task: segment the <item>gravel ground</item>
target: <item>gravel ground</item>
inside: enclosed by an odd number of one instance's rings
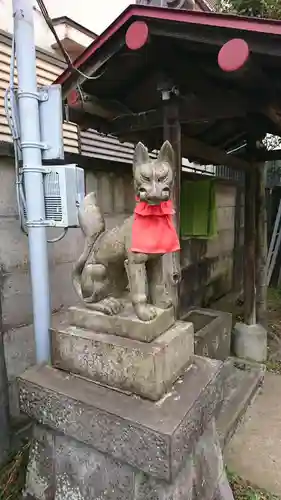
[[[259,489],[252,485],[235,474],[228,472],[229,479],[234,495],[235,500],[281,500],[280,497]]]

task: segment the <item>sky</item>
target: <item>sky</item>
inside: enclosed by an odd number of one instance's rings
[[[64,16],[67,16],[99,35],[131,4],[135,4],[137,0],[44,0],[44,2],[49,14],[52,18]],[[0,27],[5,31],[12,32],[12,0],[0,0]],[[36,0],[31,0],[35,10],[39,11],[38,5]]]
[[[45,3],[50,13],[51,17],[58,17],[64,15],[66,15],[94,32],[98,34],[102,33],[127,6],[135,2],[135,0],[57,0],[45,0]]]

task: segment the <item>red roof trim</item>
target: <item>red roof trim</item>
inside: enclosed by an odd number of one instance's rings
[[[85,62],[132,17],[136,18],[159,19],[170,21],[202,25],[248,31],[274,35],[281,35],[281,21],[271,20],[213,13],[214,12],[187,11],[172,9],[140,6],[130,5],[99,37],[95,39],[91,45],[75,60],[74,66],[78,68]],[[68,70],[63,73],[57,78],[56,83],[63,84],[72,73]]]

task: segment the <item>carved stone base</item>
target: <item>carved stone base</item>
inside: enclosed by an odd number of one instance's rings
[[[199,440],[193,452],[189,456],[180,472],[172,483],[155,478],[120,462],[114,460],[91,447],[58,433],[38,425],[34,429],[34,440],[31,452],[27,476],[26,493],[31,493],[33,499],[54,498],[58,500],[98,500],[102,499],[111,500],[206,500],[233,500],[233,496],[225,474],[222,457],[214,422],[212,421]]]
[[[25,373],[19,380],[21,410],[43,426],[35,428],[35,438],[31,452],[27,478],[27,493],[39,500],[45,498],[91,500],[165,500],[234,500],[225,476],[222,457],[214,422],[221,408],[224,387],[229,371],[222,363],[207,359],[195,357],[194,362],[188,369],[183,377],[176,382],[173,390],[156,403],[112,390],[76,376],[67,374],[50,367],[36,367]]]
[[[175,323],[173,308],[165,310],[157,309],[157,315],[153,320],[146,322],[139,320],[136,315],[131,304],[126,302],[122,311],[118,314],[111,316],[85,308],[75,307],[69,307],[69,320],[71,325],[97,332],[126,337],[144,342],[150,342],[169,329]]]
[[[191,362],[191,358],[194,353],[194,345],[193,324],[179,321],[164,333],[150,343],[120,337],[113,335],[103,334],[71,326],[60,325],[52,330],[52,363],[56,367],[69,372],[75,373],[109,386],[132,392],[152,400],[158,400],[165,392],[169,390],[182,371]]]

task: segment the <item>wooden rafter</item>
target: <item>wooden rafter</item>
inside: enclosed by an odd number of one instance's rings
[[[190,157],[196,157],[200,162],[200,158],[201,159],[211,163],[209,164],[219,165],[223,165],[231,167],[235,169],[241,170],[245,170],[249,169],[250,165],[247,161],[230,154],[228,154],[224,151],[214,146],[210,146],[199,140],[191,138],[183,138],[182,143],[185,156]]]
[[[243,105],[241,101],[229,101],[222,98],[220,102],[213,100],[199,100],[192,95],[180,101],[179,119],[182,124],[196,122],[210,122],[222,119],[226,119],[245,116],[247,112],[247,108]],[[109,124],[111,133],[118,135],[130,132],[136,132],[148,129],[162,128],[163,124],[163,112],[161,107],[147,112],[135,114],[127,114],[114,118]]]
[[[181,96],[180,115],[179,119],[182,123],[203,122],[213,122],[217,120],[245,117],[249,113],[255,113],[260,112],[269,118],[276,126],[281,127],[281,120],[276,110],[257,103],[247,101],[234,95],[229,97],[222,94],[219,96],[212,96],[212,99],[203,96],[197,97],[193,95]],[[105,119],[105,127],[113,134],[120,135],[150,129],[162,127],[163,121],[163,113],[161,107],[146,112],[134,113],[127,107],[118,101],[109,101],[98,99],[96,97],[83,93],[81,97],[78,93],[79,99],[71,106],[78,110],[83,111],[89,115],[97,116]],[[106,127],[106,121],[109,123]]]
[[[94,96],[88,94],[82,91],[78,92],[77,90],[76,95],[77,99],[74,104],[70,103],[70,107],[71,106],[78,110],[86,112],[87,114],[97,116],[109,121],[115,118],[116,116],[125,114],[126,116],[132,114],[131,110],[124,105],[117,101],[113,100],[108,100],[100,99]]]

